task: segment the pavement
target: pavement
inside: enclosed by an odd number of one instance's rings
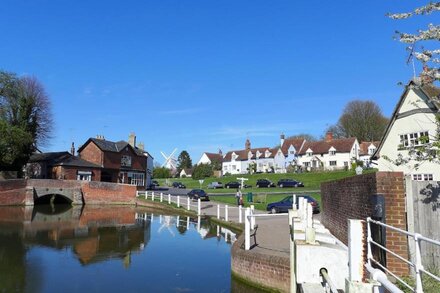
[[[251,251],[267,254],[281,256],[289,257],[290,244],[289,239],[290,236],[287,213],[282,214],[278,214],[268,217],[256,217],[256,224],[258,226],[254,243],[254,238],[251,239]],[[220,205],[220,217],[223,221],[225,218],[225,203],[223,203],[212,201],[201,201],[201,211],[202,215],[208,215],[213,217],[217,217],[217,205]],[[164,195],[164,201],[167,201],[167,195],[171,193],[173,202],[177,202],[176,196],[181,196],[180,203],[182,207],[186,207],[187,203],[187,198],[186,196],[187,190],[183,189],[168,188],[165,190],[154,189],[155,196],[159,196],[162,191]],[[230,222],[239,223],[239,208],[236,206],[228,206],[228,219]],[[197,201],[191,201],[191,210],[197,210]],[[255,214],[268,214],[268,212],[257,210],[255,210]],[[242,220],[244,224],[244,217],[245,209],[242,209]],[[320,214],[314,215],[314,219],[320,220]]]

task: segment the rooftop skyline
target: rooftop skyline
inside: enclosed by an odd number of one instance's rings
[[[389,12],[405,12],[422,5],[423,1],[393,1],[389,0],[320,2],[298,1],[172,1],[106,1],[104,5],[97,1],[6,1],[1,4],[6,12],[0,20],[4,28],[2,45],[0,49],[1,69],[23,75],[34,75],[43,83],[52,101],[55,125],[53,138],[44,151],[69,151],[72,141],[78,147],[89,138],[100,134],[113,141],[127,140],[130,132],[136,132],[137,142],[144,142],[146,150],[158,161],[162,162],[161,150],[168,154],[175,148],[188,151],[195,163],[204,151],[213,152],[243,149],[246,138],[250,138],[253,147],[267,146],[272,147],[279,143],[279,134],[288,136],[300,133],[309,133],[318,137],[322,136],[327,126],[336,123],[346,103],[354,99],[373,99],[389,117],[403,89],[397,82],[405,83],[413,77],[413,67],[406,64],[407,53],[403,44],[393,40],[395,30],[411,32],[432,22],[432,16],[418,17],[401,22],[389,19],[384,15]]]

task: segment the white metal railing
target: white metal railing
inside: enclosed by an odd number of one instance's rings
[[[425,237],[417,233],[413,233],[397,228],[369,218],[367,218],[367,266],[371,267],[371,263],[373,263],[397,279],[402,284],[410,290],[417,293],[423,293],[422,273],[423,273],[440,282],[440,277],[433,274],[425,269],[422,263],[421,250],[421,240],[440,247],[440,241],[439,241]],[[371,224],[373,224],[395,231],[408,237],[413,239],[415,246],[415,251],[414,262],[403,257],[373,240],[371,230]],[[415,287],[411,286],[401,278],[399,278],[396,274],[392,272],[378,261],[373,258],[372,249],[372,245],[373,245],[389,253],[414,269],[415,275]],[[391,288],[388,290],[392,290],[396,288]]]
[[[193,208],[197,211],[197,215],[201,216],[201,200],[199,197],[197,200],[197,205],[191,204],[192,201],[189,196],[185,196],[183,197],[187,199],[185,200],[181,199],[181,195],[173,196],[171,194],[155,193],[154,191],[150,193],[148,191],[142,192],[137,191],[136,193],[136,197],[144,197],[147,201],[150,197],[151,201],[155,201],[157,200],[163,203],[165,202],[171,205],[171,204],[175,204],[178,208],[185,208],[189,211]]]

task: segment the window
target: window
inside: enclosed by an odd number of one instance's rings
[[[407,147],[416,146],[420,146],[426,143],[429,143],[429,135],[428,131],[424,131],[420,132],[412,133],[400,135],[400,147],[404,147],[403,148]]]
[[[311,166],[310,165],[310,162],[304,162],[304,166],[307,167]]]
[[[231,168],[232,166],[232,170],[236,170],[236,165],[232,165]]]
[[[126,167],[131,167],[132,162],[131,160],[131,156],[126,155],[122,155],[121,158],[121,166]]]
[[[294,151],[290,151],[288,152],[292,155],[296,153]]]
[[[329,151],[329,155],[333,156],[336,155],[336,151],[332,150],[333,151]]]
[[[433,174],[413,174],[412,176],[413,180],[418,181],[432,181],[433,179]]]
[[[329,165],[332,166],[336,166],[337,165],[337,161],[329,161]]]
[[[368,154],[370,155],[374,154],[374,153],[376,149],[377,148],[373,147],[368,149]]]
[[[77,180],[90,181],[91,181],[92,173],[91,171],[78,171],[77,176]]]
[[[348,167],[348,162],[346,161],[344,161],[344,166],[347,167]]]
[[[309,157],[311,157],[313,154],[313,152],[311,151],[307,152],[306,151],[306,155]]]
[[[145,177],[144,173],[140,173],[128,172],[128,182],[132,185],[140,186],[144,186],[145,184]]]

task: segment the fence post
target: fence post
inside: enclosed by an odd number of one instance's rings
[[[152,201],[154,201],[155,197],[155,195],[153,191],[152,193]]]
[[[162,204],[163,200],[163,194],[161,191],[160,196],[160,201]]]
[[[348,251],[349,273],[349,282],[362,282],[364,271],[363,246],[363,229],[362,220],[350,219],[348,221]]]
[[[255,221],[254,212],[255,210],[254,205],[252,205],[250,206],[251,214],[251,229],[254,229],[255,227]]]
[[[217,219],[220,219],[220,206],[218,203],[217,208]]]
[[[296,204],[297,198],[296,194],[293,194],[292,198],[293,197],[292,203],[293,201],[292,205],[292,209],[294,210],[297,210]]]
[[[172,195],[168,194],[168,204],[171,204],[171,196]]]
[[[187,200],[187,209],[189,212],[190,208],[190,199],[188,195]]]
[[[250,225],[251,227],[250,218],[250,212],[251,214],[250,208],[246,208],[245,213],[245,250],[249,250],[250,248]]]
[[[149,199],[148,198],[148,191],[146,191],[145,194],[145,200]]]
[[[225,205],[225,221],[228,221],[229,220],[229,216],[228,205]]]
[[[178,229],[180,222],[180,217],[178,214],[176,221],[176,226]]]
[[[423,289],[420,269],[423,269],[420,248],[420,241],[419,236],[421,235],[417,233],[416,232],[414,236],[415,246],[415,265],[416,283],[415,292],[418,293],[423,293]]]
[[[367,220],[366,224],[367,226],[367,263],[371,266],[372,252],[371,246],[372,236],[371,232],[370,221],[368,221],[372,218],[368,217]]]
[[[239,223],[242,223],[242,206],[240,205],[238,209],[239,209]]]
[[[180,208],[180,197],[178,194],[177,199],[177,207]]]
[[[202,199],[198,198],[198,202],[197,215],[200,216],[201,214],[201,200]]]
[[[190,223],[190,219],[189,215],[186,219],[186,229],[189,230]]]

